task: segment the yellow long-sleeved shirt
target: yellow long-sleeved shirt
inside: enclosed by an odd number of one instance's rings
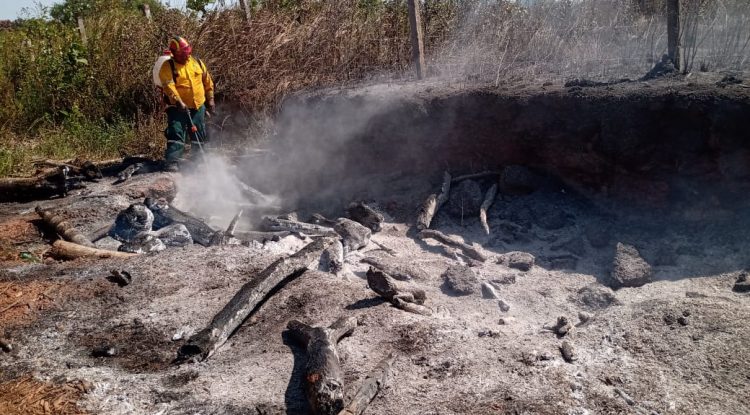
[[[205,66],[202,67],[198,60],[190,56],[184,65],[174,61],[177,76],[175,82],[169,61],[164,62],[160,70],[159,75],[165,93],[171,104],[175,104],[178,99],[192,109],[197,109],[205,103],[207,99],[213,98],[214,92],[214,83],[210,74]]]

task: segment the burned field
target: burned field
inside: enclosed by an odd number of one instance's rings
[[[277,137],[260,156],[231,163],[236,193],[215,199],[211,185],[185,190],[207,178],[202,168],[177,174],[140,171],[117,184],[108,175],[61,198],[0,205],[3,271],[0,275],[0,409],[13,415],[40,398],[19,399],[19,390],[33,389],[61,413],[262,414],[335,413],[352,402],[369,414],[426,414],[747,413],[750,379],[748,249],[750,154],[743,122],[750,113],[750,95],[740,86],[721,88],[706,80],[671,80],[599,87],[514,87],[512,92],[432,84],[369,87],[304,96],[288,101],[279,121]],[[76,238],[71,229],[83,238],[73,247],[55,240]],[[121,258],[111,257],[123,243],[131,253]],[[55,230],[52,215],[69,224]]]

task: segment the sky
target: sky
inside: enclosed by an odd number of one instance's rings
[[[62,0],[0,0],[0,20],[14,20],[20,17],[29,17],[22,15],[22,9],[28,7],[32,14],[32,16],[38,12],[37,4],[41,4],[43,6],[49,6],[56,3],[62,2]],[[168,0],[162,2],[169,3],[172,7],[184,7],[186,0]]]

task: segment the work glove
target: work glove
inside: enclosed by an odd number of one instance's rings
[[[210,98],[209,98],[206,105],[207,111],[209,114],[213,114],[215,111],[215,102],[213,97],[212,97]]]
[[[179,110],[183,111],[187,111],[188,109],[185,103],[179,100],[177,100],[175,105]]]

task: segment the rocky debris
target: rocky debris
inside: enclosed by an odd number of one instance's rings
[[[0,338],[0,350],[1,350],[6,353],[9,353],[13,351],[13,347],[10,341],[6,339],[2,338]]]
[[[478,332],[478,337],[483,338],[495,338],[500,336],[502,334],[499,332],[494,330],[490,330],[488,329],[486,330],[482,330]]]
[[[681,325],[683,326],[687,326],[689,323],[689,321],[687,317],[685,316],[681,316],[677,318],[677,322]]]
[[[599,310],[604,309],[613,305],[619,305],[620,303],[616,297],[614,291],[610,288],[597,283],[594,283],[580,288],[574,296],[572,296],[571,300],[590,310]]]
[[[525,272],[530,270],[533,266],[535,262],[535,257],[531,254],[525,252],[516,251],[510,252],[500,255],[497,260],[498,264],[501,264],[511,268],[520,270]]]
[[[515,320],[515,318],[511,317],[502,317],[498,320],[498,324],[501,325],[507,325],[512,324]]]
[[[511,307],[510,306],[507,302],[502,299],[498,299],[498,305],[501,311],[503,312],[507,312],[509,311]]]
[[[577,268],[578,258],[572,255],[564,254],[566,255],[561,255],[551,256],[546,258],[546,262],[551,270],[574,270]]]
[[[131,204],[127,209],[120,212],[117,216],[114,225],[109,232],[109,236],[121,242],[132,242],[140,233],[151,231],[154,221],[154,216],[151,210],[142,203]]]
[[[516,282],[517,278],[515,273],[508,273],[492,279],[491,282],[493,284],[497,287],[504,285],[508,285],[517,283]]]
[[[124,243],[118,247],[118,251],[139,254],[143,254],[155,252],[160,252],[166,249],[166,246],[160,239],[149,233],[142,233],[132,240],[132,241]]]
[[[140,197],[147,198],[163,199],[170,203],[174,200],[177,194],[177,187],[175,181],[168,177],[164,177],[154,181],[145,188],[143,188],[138,192],[137,192],[132,195],[140,199]]]
[[[122,270],[111,270],[110,273],[112,274],[107,277],[107,280],[117,284],[120,288],[128,285],[132,282],[132,276],[129,272]]]
[[[670,313],[668,313],[663,316],[663,320],[666,325],[670,326],[674,324],[677,320],[677,318],[674,314]]]
[[[580,322],[579,325],[586,323],[589,321],[593,318],[593,315],[589,313],[582,311],[578,313],[578,317]]]
[[[560,351],[563,358],[567,363],[572,363],[578,360],[575,350],[574,346],[568,340],[564,340],[560,347]]]
[[[474,272],[470,267],[463,265],[451,265],[445,272],[443,276],[446,288],[455,295],[468,295],[476,292],[479,282]]]
[[[344,270],[344,247],[340,240],[337,240],[324,250],[320,258],[318,270],[324,272],[332,273],[338,275]]]
[[[481,285],[481,289],[483,298],[488,299],[498,299],[498,296],[493,286],[487,282],[483,282]]]
[[[588,225],[585,230],[585,235],[591,246],[595,248],[601,248],[605,247],[610,244],[611,238],[611,230],[606,226],[602,224],[596,224]]]
[[[160,239],[166,246],[173,247],[182,247],[192,245],[193,241],[192,237],[186,226],[180,223],[176,223],[160,229],[153,234]]]
[[[750,292],[750,277],[748,277],[748,272],[744,271],[739,274],[733,287],[733,291],[739,293],[746,293]]]
[[[574,327],[570,319],[564,316],[560,316],[557,320],[556,324],[549,329],[554,332],[558,337],[563,337],[569,333]]]
[[[93,349],[91,352],[91,357],[113,357],[117,355],[117,349],[114,347],[109,345],[105,345]]]
[[[638,287],[651,282],[653,273],[651,266],[641,257],[639,252],[635,247],[618,242],[612,270],[610,276],[610,283],[613,288],[630,287]]]
[[[543,177],[534,172],[530,169],[524,166],[516,165],[511,165],[504,168],[500,177],[500,188],[503,192],[513,194],[526,194],[531,193],[538,189],[543,182]]]
[[[360,249],[368,245],[372,234],[372,231],[368,228],[352,220],[344,218],[339,218],[333,228],[341,236],[345,255]]]
[[[373,208],[362,202],[352,203],[347,207],[347,214],[349,218],[367,227],[373,232],[377,232],[381,231],[384,220],[384,216],[373,209]]]
[[[581,257],[586,254],[585,241],[580,235],[571,239],[562,242],[552,246],[550,250],[555,251],[563,250],[575,255]]]
[[[480,186],[475,180],[463,180],[451,190],[447,205],[447,210],[450,215],[461,218],[466,218],[478,216],[481,205],[484,199],[484,195]]]

